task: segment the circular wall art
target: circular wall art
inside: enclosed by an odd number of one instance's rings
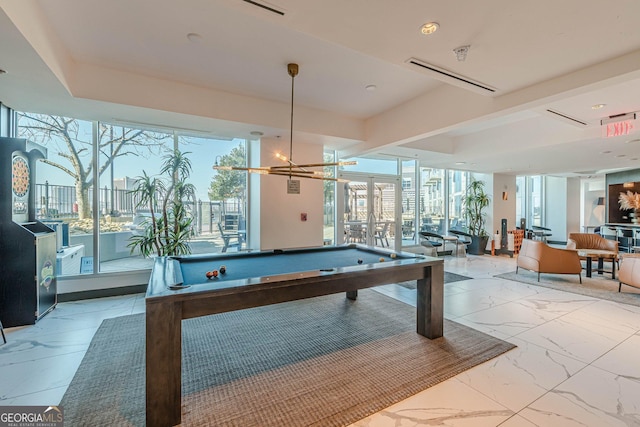
[[[27,195],[29,189],[30,183],[30,171],[29,166],[26,160],[22,157],[17,156],[13,158],[12,167],[12,190],[15,196],[19,197],[23,197]]]

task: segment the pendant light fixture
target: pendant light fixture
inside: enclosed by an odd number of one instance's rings
[[[275,157],[285,163],[281,165],[258,167],[247,167],[223,166],[216,163],[212,168],[216,170],[232,170],[245,171],[258,174],[288,176],[290,181],[293,177],[300,178],[305,178],[343,182],[348,182],[348,180],[327,176],[326,172],[317,168],[351,165],[357,164],[357,161],[344,161],[321,163],[298,164],[293,161],[293,128],[294,106],[294,81],[299,72],[299,65],[294,63],[289,63],[287,66],[288,73],[291,77],[291,97],[290,120],[290,130],[289,153],[288,157],[280,153],[276,153]]]

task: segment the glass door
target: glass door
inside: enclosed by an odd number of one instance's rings
[[[343,214],[339,219],[338,236],[342,236],[342,243],[358,243],[392,249],[399,249],[401,244],[401,232],[397,229],[402,225],[395,222],[400,216],[398,211],[400,206],[400,181],[398,177],[369,176],[358,174],[343,173],[339,176],[350,181],[339,185],[338,210]]]

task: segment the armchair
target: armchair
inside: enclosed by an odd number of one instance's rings
[[[618,241],[605,238],[596,234],[590,233],[570,233],[568,237],[566,248],[574,250],[583,249],[596,249],[610,251],[615,253],[615,256],[609,258],[605,258],[602,260],[610,262],[617,262],[619,248],[618,250],[619,243]],[[585,260],[585,257],[580,257],[580,259]]]
[[[626,254],[621,257],[620,267],[618,272],[619,288],[620,293],[622,284],[637,288],[640,288],[640,254]]]
[[[537,281],[540,281],[540,273],[565,274],[578,274],[580,283],[582,283],[581,276],[582,267],[577,252],[574,250],[563,249],[551,247],[544,242],[524,239],[517,259],[516,275],[519,267],[538,273]]]

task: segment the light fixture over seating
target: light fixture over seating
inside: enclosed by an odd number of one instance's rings
[[[286,164],[273,166],[255,167],[222,166],[217,163],[212,168],[216,170],[236,170],[259,174],[288,176],[290,181],[292,177],[317,179],[341,182],[348,182],[348,180],[337,178],[327,176],[325,171],[321,170],[310,170],[312,169],[336,166],[355,165],[357,161],[343,161],[323,163],[298,164],[294,162],[292,153],[293,141],[294,85],[295,78],[299,71],[299,65],[294,63],[287,64],[287,70],[292,79],[291,92],[290,136],[289,153],[289,157],[277,152],[275,156]]]

